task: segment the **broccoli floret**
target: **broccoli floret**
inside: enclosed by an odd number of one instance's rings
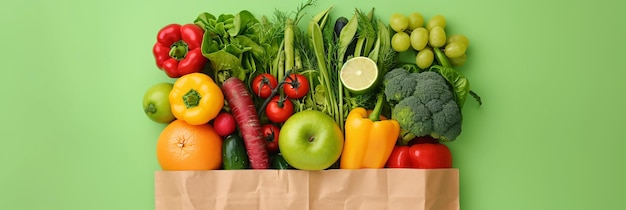
[[[448,85],[446,80],[442,76],[435,72],[428,71],[421,73],[417,74],[417,84],[415,88],[415,92],[411,95],[419,96],[420,100],[426,102],[431,101],[434,99],[438,99],[445,102],[449,101],[454,100],[454,96]]]
[[[392,112],[392,118],[399,122],[400,127],[405,129],[417,136],[421,136],[430,134],[433,129],[433,121],[432,114],[429,110],[424,103],[423,103],[415,96],[410,96],[400,101],[393,109]]]
[[[388,72],[385,76],[383,82],[385,88],[384,93],[387,100],[392,106],[398,103],[403,99],[409,96],[413,95],[414,91],[416,90],[418,74],[414,73],[410,73],[406,70],[401,68],[397,68]]]
[[[456,139],[460,135],[461,131],[461,121],[462,123],[461,114],[459,108],[455,101],[448,101],[440,107],[442,107],[441,111],[433,113],[433,130],[431,136],[438,139],[443,142],[452,141]]]
[[[396,82],[395,78],[402,77],[404,84],[398,84],[394,86],[390,82],[387,87],[398,87],[394,92],[390,90],[391,96],[401,96],[393,98],[399,102],[393,107],[392,114],[392,119],[397,120],[401,128],[407,130],[416,136],[424,136],[429,135],[442,141],[453,141],[461,132],[461,124],[462,120],[461,113],[454,96],[447,82],[442,76],[435,72],[426,71],[421,73],[411,73],[403,74],[395,73],[389,81]],[[413,85],[413,92],[404,97],[404,94],[392,95],[399,93],[398,89],[403,90],[410,89],[403,86]],[[414,81],[408,81],[407,78],[413,78]],[[384,93],[387,94],[387,88]],[[403,87],[403,89],[398,88]]]

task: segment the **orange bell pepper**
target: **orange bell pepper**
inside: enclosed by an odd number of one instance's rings
[[[345,140],[340,162],[340,169],[346,169],[375,168],[383,168],[388,159],[400,133],[400,128],[398,122],[392,119],[386,120],[380,120],[380,113],[382,108],[383,94],[377,95],[377,103],[373,111],[368,115],[367,110],[361,107],[355,108],[349,113],[345,123]]]
[[[201,73],[190,73],[178,78],[174,84],[169,96],[172,112],[177,119],[183,120],[189,124],[196,125],[205,124],[216,117],[224,106],[224,96],[220,88],[208,75]]]

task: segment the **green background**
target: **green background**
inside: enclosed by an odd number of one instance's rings
[[[532,1],[462,0],[327,1],[319,0],[316,7],[308,8],[307,18],[331,5],[333,16],[350,16],[355,7],[366,11],[375,6],[377,15],[387,22],[391,13],[421,12],[427,18],[435,14],[444,14],[448,21],[447,33],[464,33],[470,40],[467,65],[459,69],[471,80],[473,89],[483,97],[484,105],[480,107],[472,100],[468,100],[464,112],[463,134],[450,146],[460,172],[461,207],[466,210],[565,209],[624,209],[624,191],[626,134],[623,129],[626,114],[623,110],[626,71],[622,68],[625,45],[624,4],[614,0]],[[157,31],[166,24],[192,22],[200,12],[235,13],[246,8],[257,15],[271,15],[274,10],[293,11],[302,1],[263,1],[245,0],[223,1],[177,0],[130,1],[122,0],[97,1],[43,0],[25,0],[0,2],[0,53],[2,78],[0,112],[0,209],[154,209],[154,171],[160,170],[155,157],[155,141],[164,126],[148,120],[140,106],[144,90],[157,82],[172,81],[156,68],[151,52]]]

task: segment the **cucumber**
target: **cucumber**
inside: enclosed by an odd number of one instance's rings
[[[227,170],[248,169],[249,167],[249,161],[247,153],[244,142],[237,132],[230,135],[225,138],[222,145],[222,155],[223,169]]]
[[[293,167],[289,165],[280,152],[279,154],[274,155],[272,159],[271,166],[272,168],[282,170],[289,169],[293,169]]]

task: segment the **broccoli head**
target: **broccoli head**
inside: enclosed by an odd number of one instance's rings
[[[388,72],[385,76],[383,81],[384,89],[384,93],[387,100],[391,105],[395,105],[403,99],[409,96],[413,95],[417,85],[417,78],[418,74],[410,73],[406,70],[402,68],[397,68]]]
[[[413,92],[407,95],[395,93],[390,90],[391,95],[386,95],[393,98],[399,102],[392,108],[392,119],[397,120],[401,128],[407,130],[416,136],[424,136],[429,135],[442,141],[453,141],[461,132],[461,125],[462,119],[460,109],[457,104],[454,96],[446,80],[436,72],[427,71],[420,73],[408,73],[404,74],[396,73],[394,78],[399,77],[406,78],[414,78],[415,81],[401,80],[406,84],[394,86],[390,83],[386,86],[399,87],[403,87],[406,85],[413,85]],[[384,93],[387,94],[387,88]],[[389,81],[395,81],[390,79]]]

